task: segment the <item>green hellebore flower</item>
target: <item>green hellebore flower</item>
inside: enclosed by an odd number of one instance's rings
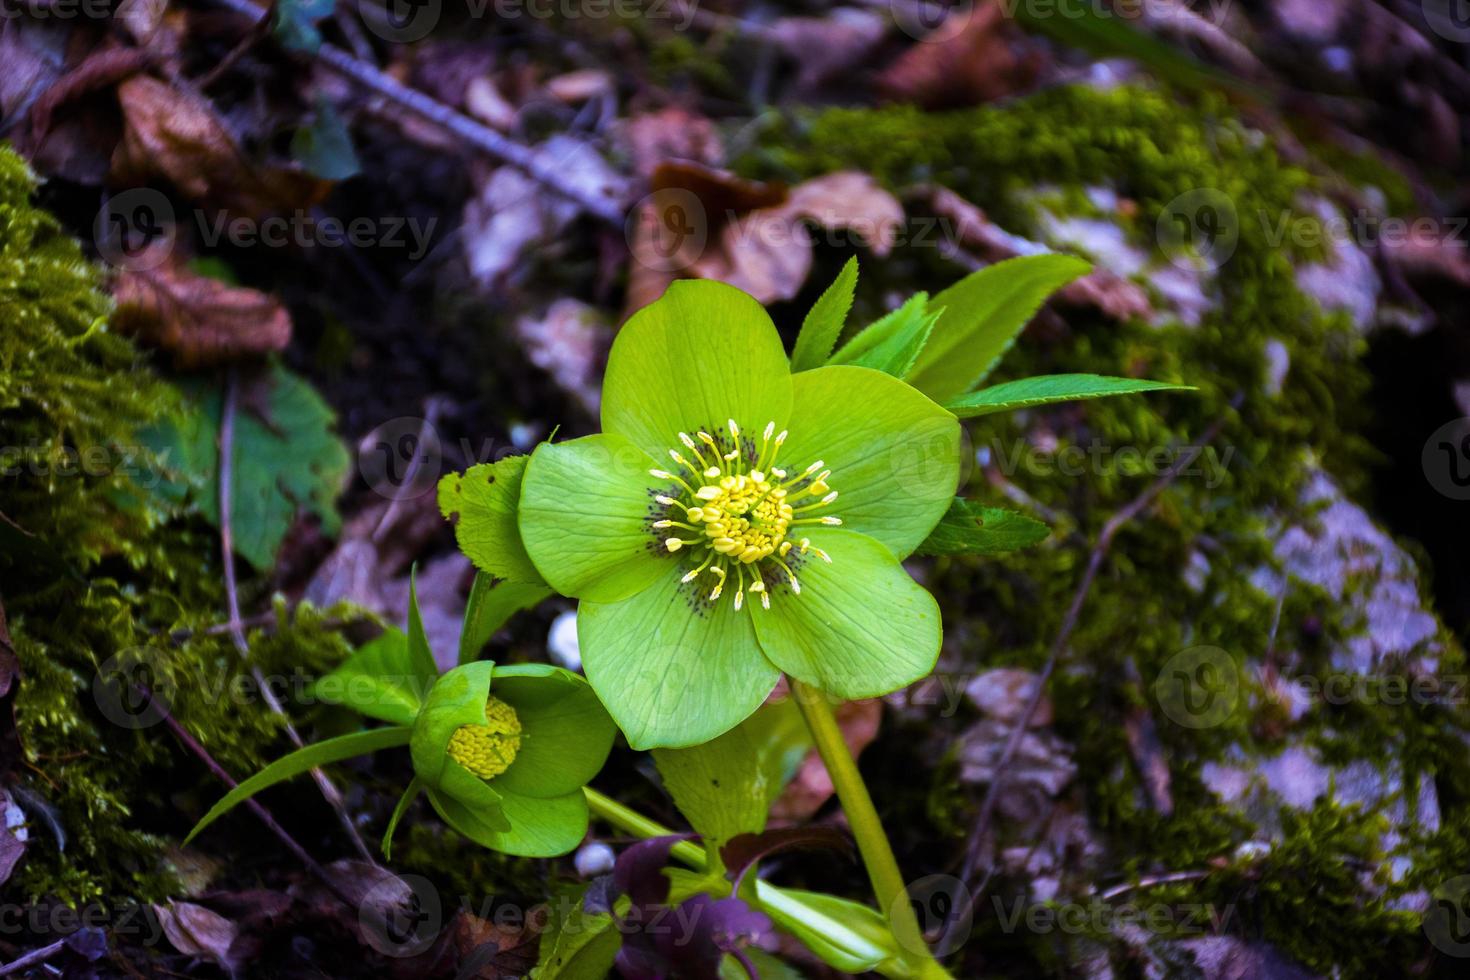
[[[538,857],[563,854],[578,846],[585,834],[589,817],[583,787],[602,767],[611,749],[615,729],[584,679],[563,669],[539,664],[501,666],[483,660],[449,670],[433,684],[413,723],[409,746],[416,775],[435,810],[451,827],[483,846],[509,854]]]
[[[583,787],[601,770],[614,741],[615,727],[585,679],[561,668],[537,664],[500,666],[488,661],[471,662],[439,674],[423,631],[415,591],[411,588],[408,634],[392,628],[362,647],[316,686],[317,697],[390,724],[314,743],[278,760],[234,788],[203,817],[188,836],[190,840],[222,814],[262,790],[314,768],[383,749],[408,746],[416,776],[394,811],[383,840],[386,854],[399,819],[420,791],[426,792],[432,806],[451,827],[485,847],[517,856],[548,857],[571,852],[585,837],[589,816]]]
[[[611,351],[603,390],[601,434],[537,448],[525,467],[516,519],[527,556],[551,588],[580,600],[578,626],[584,669],[592,685],[635,749],[699,744],[731,729],[763,703],[783,673],[847,699],[883,695],[920,679],[934,669],[942,631],[937,604],[899,564],[923,541],[949,508],[958,483],[960,426],[953,415],[910,386],[884,372],[856,366],[826,366],[793,375],[779,335],[761,304],[737,289],[712,281],[681,281],[625,323]]]

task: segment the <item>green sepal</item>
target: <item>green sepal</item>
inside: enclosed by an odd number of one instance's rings
[[[948,512],[917,550],[920,555],[991,555],[1017,550],[1038,544],[1049,536],[1050,530],[1046,524],[1022,513],[1003,508],[986,507],[955,497]]]
[[[492,661],[479,661],[452,669],[441,676],[430,690],[413,726],[410,748],[415,773],[430,788],[437,788],[456,770],[477,779],[452,761],[447,754],[447,746],[455,730],[464,725],[486,725],[486,708],[495,666]]]
[[[949,400],[944,407],[960,418],[971,418],[1029,407],[1152,391],[1178,390],[1197,390],[1193,386],[1148,380],[1084,374],[1061,374],[1031,377],[989,387]]]
[[[512,793],[503,793],[498,810],[491,812],[469,805],[448,794],[430,789],[428,795],[431,805],[452,828],[482,846],[507,854],[526,857],[553,857],[568,853],[579,845],[585,836],[589,818],[587,802],[581,789],[563,796],[544,799],[535,799]],[[503,822],[493,819],[503,815]]]
[[[982,382],[1050,294],[1091,270],[1089,262],[1059,253],[1012,258],[974,272],[935,296],[931,306],[943,310],[908,379],[913,385],[938,402],[950,400]]]
[[[383,836],[381,844],[381,850],[385,860],[391,860],[392,840],[401,819],[411,804],[423,791],[424,787],[422,781],[415,776],[399,799],[391,815]]]
[[[217,819],[235,806],[267,788],[318,767],[380,750],[410,744],[410,730],[403,725],[348,734],[306,746],[268,765],[258,773],[237,785],[210,809],[184,839],[186,844]]]
[[[611,750],[617,729],[588,682],[579,675],[544,663],[496,667],[493,678],[493,694],[515,710],[525,734],[512,765],[492,781],[499,791],[535,798],[551,798],[579,791],[601,770]]]
[[[471,467],[463,473],[446,475],[438,485],[438,505],[444,517],[454,523],[456,539],[461,550],[478,569],[495,577],[523,583],[546,584],[532,562],[521,539],[518,518],[522,482],[530,456],[508,456],[495,462]]]
[[[555,593],[546,585],[496,579],[482,571],[477,571],[466,606],[460,638],[458,663],[462,665],[474,661],[490,638],[516,613],[533,607]]]
[[[417,715],[424,697],[438,676],[423,680],[410,655],[408,637],[400,629],[391,628],[360,647],[333,671],[315,682],[312,693],[319,700],[348,707],[362,715],[397,725],[410,726]]]
[[[856,257],[851,257],[844,266],[834,281],[820,296],[804,319],[794,347],[791,359],[791,371],[796,372],[813,369],[826,364],[841,334],[854,299],[859,270]]]

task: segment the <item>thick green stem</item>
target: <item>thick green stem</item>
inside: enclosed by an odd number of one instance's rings
[[[806,722],[841,803],[867,869],[878,904],[908,961],[929,977],[947,976],[930,952],[908,896],[905,882],[875,807],[855,761],[847,746],[826,693],[789,677],[792,694]]]
[[[755,881],[755,903],[773,917],[799,922],[821,934],[827,941],[857,957],[874,961],[876,972],[896,980],[949,980],[948,976],[932,960],[916,965],[893,956],[891,947],[878,946],[870,939],[852,929],[845,923],[808,904],[801,896],[792,894],[761,879]],[[675,832],[589,787],[583,789],[591,811],[613,826],[641,838],[672,836]],[[673,845],[672,856],[699,871],[707,870],[708,864],[704,849],[687,840]]]

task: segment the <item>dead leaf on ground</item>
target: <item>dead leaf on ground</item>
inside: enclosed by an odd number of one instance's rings
[[[1470,288],[1470,249],[1464,237],[1443,230],[1445,223],[1435,219],[1422,218],[1409,223],[1409,235],[1383,235],[1381,241],[1385,257],[1394,263],[1412,278],[1427,279],[1442,279]]]
[[[888,100],[914,102],[926,108],[962,107],[991,101],[1029,89],[1040,74],[1044,61],[1039,49],[1033,46],[1005,14],[1001,4],[993,0],[972,7],[959,7],[948,16],[966,20],[959,30],[950,34],[948,20],[938,29],[939,41],[918,41],[877,76],[877,91]]]
[[[155,905],[154,909],[169,941],[180,953],[213,960],[233,972],[237,965],[231,955],[231,948],[239,935],[238,927],[226,918],[200,905],[184,902],[175,902],[167,905]]]
[[[884,38],[889,28],[889,19],[874,11],[841,6],[824,17],[787,17],[776,20],[764,33],[798,67],[795,88],[798,93],[811,93],[825,83],[839,79],[855,71]]]
[[[112,288],[117,307],[112,322],[117,330],[170,353],[181,368],[194,368],[227,362],[241,357],[271,353],[286,348],[293,330],[289,313],[277,298],[252,289],[231,285],[195,272],[177,255],[152,270],[120,270]]]
[[[656,299],[673,280],[689,275],[722,281],[748,292],[764,304],[792,298],[801,290],[811,269],[815,239],[809,224],[825,232],[841,232],[839,244],[862,244],[881,258],[891,250],[904,221],[903,206],[868,174],[844,170],[807,181],[786,192],[780,186],[747,180],[722,170],[685,163],[666,163],[656,169],[652,183],[656,191],[642,202],[630,228],[629,241],[632,259],[626,308],[630,312]]]
[[[619,138],[632,160],[634,172],[651,181],[657,169],[667,161],[681,160],[718,168],[724,161],[724,150],[717,129],[707,117],[678,106],[671,106],[658,111],[634,116],[622,123],[618,130]]]
[[[541,930],[544,926],[545,908],[539,907],[532,910],[524,921],[506,924],[485,920],[460,909],[451,925],[451,941],[458,955],[458,977],[476,980],[517,980],[528,975],[537,962]]]
[[[818,753],[813,749],[802,762],[796,774],[772,807],[771,816],[773,822],[803,823],[811,819],[833,793],[831,778]],[[836,708],[835,715],[848,749],[855,758],[876,738],[882,721],[883,707],[880,699],[844,703]]]
[[[255,218],[283,210],[306,209],[322,202],[332,185],[297,169],[257,164],[249,159],[211,105],[203,99],[147,75],[135,75],[118,86],[117,94],[124,118],[124,133],[112,159],[112,180],[123,186],[142,184],[157,176],[168,179],[185,197],[210,207]]]
[[[531,362],[549,374],[561,388],[571,394],[592,414],[596,414],[600,404],[601,369],[611,342],[611,331],[596,308],[576,300],[567,298],[556,301],[540,316],[521,316],[516,322],[516,333]]]
[[[946,227],[941,237],[987,263],[991,263],[1044,250],[1042,246],[1008,232],[991,222],[980,208],[945,186],[935,185],[920,189],[919,196],[927,200],[929,207]],[[1122,321],[1137,317],[1146,319],[1153,315],[1152,305],[1143,287],[1106,269],[1096,268],[1091,273],[1065,286],[1056,296],[1061,302],[1075,306],[1095,308],[1112,319]]]

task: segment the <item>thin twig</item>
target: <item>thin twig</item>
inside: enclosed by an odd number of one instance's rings
[[[1200,880],[1207,878],[1210,872],[1202,871],[1183,871],[1145,877],[1136,882],[1123,883],[1101,893],[1100,897],[1105,901],[1109,901],[1131,891],[1151,888],[1163,884]]]
[[[234,560],[232,521],[232,499],[234,428],[238,404],[238,377],[232,367],[227,373],[219,429],[219,474],[218,517],[227,606],[229,633],[243,662],[250,663],[250,651],[240,611]],[[313,768],[311,772],[324,797],[336,813],[360,857],[370,864],[377,864],[347,811],[340,793],[321,768]],[[265,702],[271,711],[283,719],[285,731],[298,748],[304,747],[305,743],[257,665],[251,664],[251,672]]]
[[[13,961],[0,967],[0,976],[8,976],[44,962],[65,947],[65,940],[58,940],[48,945],[27,953]]]
[[[349,905],[357,904],[355,900],[307,850],[278,823],[270,812],[258,799],[252,797],[245,800],[245,804],[261,821],[312,874],[319,878],[333,894]],[[161,714],[164,722],[183,745],[204,763],[211,773],[232,791],[239,784],[194,736],[168,711],[167,707],[152,697],[151,693],[140,688],[139,693],[149,700]]]
[[[568,180],[565,168],[542,152],[518,143],[423,93],[404,85],[369,63],[330,43],[322,43],[310,57],[329,69],[387,99],[423,119],[441,127],[456,137],[497,159],[521,170],[538,182],[603,220],[621,227],[625,219],[623,203],[609,196],[599,196]],[[248,0],[208,0],[250,20],[252,26],[265,18],[267,11]]]
[[[1006,771],[1016,755],[1026,731],[1045,694],[1046,686],[1078,622],[1089,592],[1114,539],[1121,529],[1133,520],[1176,480],[1194,458],[1183,453],[1166,472],[1162,474],[1139,495],[1110,517],[1104,525],[1057,634],[1050,648],[1048,658],[1036,680],[1029,700],[1013,727],[1002,752],[994,766],[994,772],[967,843],[965,862],[960,877],[962,883],[970,883],[976,871],[980,844],[988,830],[1006,779]],[[955,915],[941,940],[942,947],[953,938],[949,933],[960,923],[968,920],[977,895],[966,895],[967,908]],[[1227,421],[1223,416],[1211,424],[1198,443],[1201,447],[1211,444]],[[1232,403],[1232,409],[1239,401],[1238,396]]]

